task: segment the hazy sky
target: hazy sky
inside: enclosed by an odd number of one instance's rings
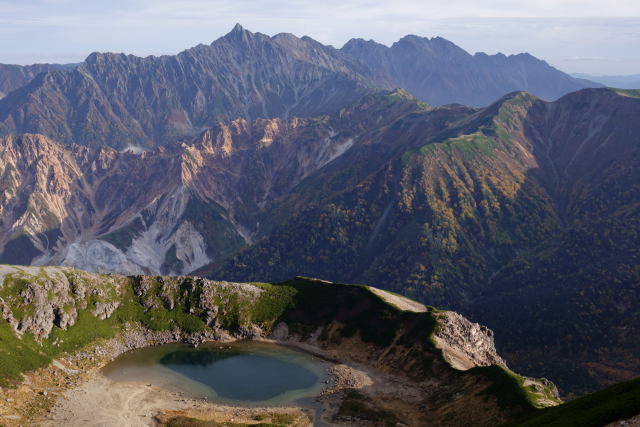
[[[38,62],[79,62],[93,51],[127,52],[140,55],[157,54],[173,54],[199,43],[209,43],[228,32],[237,21],[247,29],[272,35],[281,32],[290,32],[299,36],[307,35],[319,41],[339,47],[352,37],[372,39],[389,45],[405,34],[445,37],[472,53],[479,51],[510,54],[526,51],[565,71],[607,74],[640,74],[640,0],[395,0],[391,1],[337,0],[296,1],[292,0],[182,0],[0,0],[0,62],[24,64]]]

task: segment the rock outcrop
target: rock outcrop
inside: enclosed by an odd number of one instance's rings
[[[464,370],[479,366],[499,365],[506,367],[506,363],[497,353],[495,346],[493,331],[484,326],[470,321],[463,316],[455,312],[447,311],[435,314],[438,321],[438,327],[433,334],[433,338],[438,348],[442,350],[445,359],[456,369]]]
[[[57,268],[17,267],[1,266],[0,279],[4,282],[0,287],[3,320],[8,322],[19,336],[29,332],[39,343],[48,338],[54,326],[66,330],[75,325],[79,311],[88,309],[96,318],[103,320],[111,316],[120,303],[122,288],[121,278],[107,276],[101,277],[71,269]]]

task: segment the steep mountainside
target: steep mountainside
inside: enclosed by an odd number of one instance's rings
[[[52,359],[74,360],[74,353],[84,348],[96,355],[103,353],[86,347],[96,343],[106,346],[105,339],[112,339],[110,347],[122,352],[133,347],[173,341],[198,342],[208,339],[256,339],[268,337],[281,342],[300,344],[330,358],[367,366],[372,370],[390,374],[412,393],[403,400],[364,388],[336,398],[346,401],[357,393],[358,405],[351,410],[351,419],[336,421],[341,425],[351,425],[358,414],[390,417],[405,425],[492,425],[535,412],[536,407],[557,405],[554,386],[547,381],[524,378],[509,371],[494,350],[491,331],[456,314],[424,308],[419,312],[403,311],[379,296],[385,294],[364,286],[342,285],[302,278],[276,284],[216,282],[194,277],[102,276],[67,268],[50,267],[46,268],[0,266],[0,343],[0,383],[4,386],[20,380],[25,372],[51,363]],[[0,417],[16,412],[16,405],[3,398],[0,404]],[[455,354],[468,364],[462,369],[451,367],[446,354]],[[412,419],[404,415],[405,408],[412,408]],[[358,425],[378,425],[370,419]]]
[[[218,120],[247,119],[318,115],[333,112],[354,102],[365,90],[362,80],[340,57],[339,52],[308,39],[300,39],[286,35],[271,37],[258,33],[251,33],[238,25],[230,33],[208,45],[199,45],[174,56],[140,58],[130,55],[93,53],[71,73],[54,72],[39,76],[30,86],[12,94],[0,102],[0,132],[5,133],[40,133],[65,143],[72,142],[92,146],[109,145],[119,149],[134,146],[152,147],[195,136],[206,126],[214,125]]]
[[[4,139],[0,159],[0,183],[3,194],[0,262],[62,264],[99,271],[187,273],[193,271],[228,280],[285,280],[298,274],[350,282],[373,283],[431,304],[454,308],[497,330],[499,347],[518,368],[531,375],[557,378],[563,392],[580,392],[639,374],[636,337],[640,322],[632,297],[639,291],[637,247],[640,156],[638,144],[640,103],[637,92],[593,89],[576,92],[550,104],[526,93],[515,93],[482,110],[455,105],[431,109],[401,91],[370,94],[334,115],[312,118],[240,120],[215,125],[187,144],[174,145],[139,154],[56,144],[39,135]]]
[[[308,202],[286,223],[224,265],[213,265],[211,276],[250,280],[265,276],[277,280],[296,273],[331,279],[341,276],[352,282],[369,282],[432,303],[472,313],[506,337],[497,342],[520,369],[555,378],[565,391],[591,389],[614,379],[638,375],[636,335],[640,327],[633,295],[638,292],[639,261],[637,253],[640,148],[638,144],[640,101],[633,92],[620,94],[609,90],[584,90],[549,104],[526,94],[515,94],[486,109],[469,113],[443,133],[419,132],[420,124],[437,113],[401,118],[388,129],[398,129],[409,142],[376,170],[360,176],[358,167],[346,167],[349,157],[344,157],[299,186],[299,197]],[[334,188],[322,201],[303,197],[310,188]],[[535,323],[536,338],[530,329],[513,326]]]
[[[640,106],[640,98],[630,98],[635,92],[620,92],[627,97],[620,100],[610,91],[594,98],[590,92],[582,92],[560,101],[554,107],[532,113],[532,137],[546,142],[548,157],[547,167],[553,179],[549,185],[560,221],[559,230],[531,251],[523,252],[496,274],[473,309],[474,315],[503,333],[498,342],[500,348],[519,369],[551,376],[562,384],[575,385],[575,390],[588,390],[636,376],[640,371],[640,344],[636,338],[640,332],[640,311],[637,304],[640,293],[640,163],[640,128],[637,123]],[[527,321],[529,332],[511,327]],[[562,124],[551,121],[550,116],[562,118]],[[499,324],[512,326],[498,328]]]
[[[272,37],[248,31],[238,25],[230,33],[208,45],[200,45],[174,56],[140,58],[130,55],[93,53],[72,72],[52,72],[39,76],[29,85],[0,101],[0,134],[39,133],[61,142],[94,146],[107,145],[119,149],[131,146],[148,148],[191,138],[220,120],[268,118],[285,118],[333,113],[351,104],[372,88],[391,90],[398,87],[408,90],[420,99],[434,105],[456,102],[472,105],[485,105],[514,90],[528,90],[545,98],[556,98],[568,92],[595,85],[571,77],[528,55],[506,57],[502,56],[470,55],[450,42],[440,38],[430,39],[407,36],[391,47],[353,40],[340,50],[319,43],[308,37],[298,38],[290,34],[279,34]]]
[[[440,37],[428,38],[410,35],[403,38],[390,47],[371,41],[352,39],[341,50],[368,70],[372,78],[376,81],[405,89],[418,98],[426,101],[433,105],[456,103],[475,106],[486,106],[508,93],[515,91],[526,91],[548,100],[554,100],[566,93],[589,87],[598,87],[602,84],[574,78],[552,67],[545,62],[527,54],[522,54],[506,56],[502,54],[488,55],[484,53],[470,54],[451,42]]]
[[[273,222],[270,205],[289,194],[298,183],[362,143],[355,141],[364,133],[386,126],[396,118],[414,112],[426,112],[423,105],[399,92],[365,97],[356,105],[339,116],[310,119],[260,119],[251,123],[241,119],[208,129],[189,145],[180,144],[139,154],[130,151],[120,152],[108,148],[92,149],[74,145],[63,147],[40,135],[3,138],[0,147],[0,187],[3,197],[0,207],[0,260],[7,263],[71,265],[93,271],[131,273],[187,273],[230,254],[249,243]],[[380,156],[378,163],[385,161],[388,141],[372,141],[373,147]]]
[[[73,68],[73,65],[47,64],[37,64],[25,66],[5,64],[0,64],[0,99],[15,90],[26,85],[32,81],[35,76],[41,73],[52,71],[65,70],[69,70]]]

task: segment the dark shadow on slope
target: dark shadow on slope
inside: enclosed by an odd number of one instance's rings
[[[606,385],[640,375],[640,344],[636,337],[640,335],[640,252],[637,244],[640,233],[640,147],[635,136],[640,132],[636,120],[640,102],[622,98],[603,90],[571,94],[555,104],[547,104],[544,111],[533,111],[528,120],[537,127],[528,129],[528,139],[538,142],[534,153],[539,160],[540,169],[529,171],[530,179],[542,182],[560,219],[558,232],[543,241],[533,250],[524,252],[498,272],[480,298],[463,311],[495,330],[497,348],[513,369],[526,375],[548,377],[556,383],[565,396],[574,396],[599,389]],[[560,116],[563,121],[544,128],[542,114]]]
[[[528,107],[520,142],[526,153],[497,128],[492,135],[486,127],[492,116],[499,113],[500,104],[479,115],[463,129],[465,134],[480,129],[496,143],[503,139],[502,159],[495,159],[495,144],[480,136],[457,141],[454,154],[451,141],[430,145],[428,140],[416,141],[413,148],[347,190],[306,208],[263,240],[214,272],[215,277],[239,280],[279,280],[298,274],[373,285],[399,292],[432,305],[459,310],[495,330],[499,350],[516,371],[535,377],[545,376],[557,382],[565,395],[584,393],[640,373],[634,337],[640,324],[636,301],[638,289],[638,236],[639,158],[634,140],[637,111],[637,100],[625,99],[605,90],[585,90],[551,104],[516,95],[505,98],[511,109],[500,119],[508,125],[518,119],[516,112]],[[427,164],[411,164],[417,152],[433,155],[445,169],[429,169]],[[412,187],[442,178],[447,182],[415,192]],[[470,216],[463,206],[470,199],[477,208]],[[517,184],[517,191],[510,197],[510,188]]]

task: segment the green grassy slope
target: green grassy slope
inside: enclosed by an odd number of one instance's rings
[[[599,427],[612,422],[633,417],[640,413],[640,378],[617,384],[595,393],[584,396],[556,407],[539,410],[527,417],[504,425],[504,427],[536,427],[540,426],[551,427]]]
[[[4,313],[10,312],[17,325],[27,322],[43,310],[25,302],[24,297],[38,287],[49,289],[46,298],[53,302],[70,295],[64,310],[78,310],[77,322],[72,326],[64,328],[54,325],[47,337],[37,337],[28,330],[18,335],[6,320],[0,321],[0,387],[10,387],[18,383],[25,372],[45,366],[55,358],[100,341],[119,336],[124,327],[139,326],[156,331],[172,330],[184,336],[205,331],[212,325],[223,328],[233,334],[258,326],[267,335],[277,323],[284,322],[290,333],[304,339],[313,338],[326,348],[336,348],[354,341],[367,348],[360,362],[396,370],[418,381],[433,378],[437,381],[444,381],[455,390],[462,390],[471,383],[479,390],[489,406],[498,401],[500,410],[512,416],[533,410],[537,400],[524,388],[522,378],[497,366],[458,372],[449,366],[433,343],[431,335],[438,327],[435,308],[422,313],[402,311],[372,292],[367,286],[338,284],[300,277],[281,283],[234,284],[187,277],[114,276],[89,274],[68,268],[46,267],[7,274],[0,289]],[[94,313],[95,306],[117,302],[118,306],[107,319],[99,319]],[[65,283],[57,288],[51,284]],[[216,312],[212,323],[211,312]]]
[[[442,109],[397,120],[375,138],[395,142],[398,148],[385,163],[372,170],[361,165],[372,163],[365,153],[351,151],[300,186],[308,193],[327,188],[326,197],[302,205],[287,223],[274,228],[269,235],[212,270],[211,277],[225,277],[237,280],[282,280],[295,274],[372,284],[433,305],[454,309],[495,330],[500,352],[519,373],[556,379],[564,396],[583,394],[640,373],[638,342],[634,337],[640,333],[640,317],[634,304],[640,288],[639,236],[640,164],[639,125],[640,103],[633,92],[617,93],[607,88],[580,91],[548,104],[524,93],[516,93],[487,108],[456,115]],[[448,124],[446,130],[431,126],[434,116]]]

